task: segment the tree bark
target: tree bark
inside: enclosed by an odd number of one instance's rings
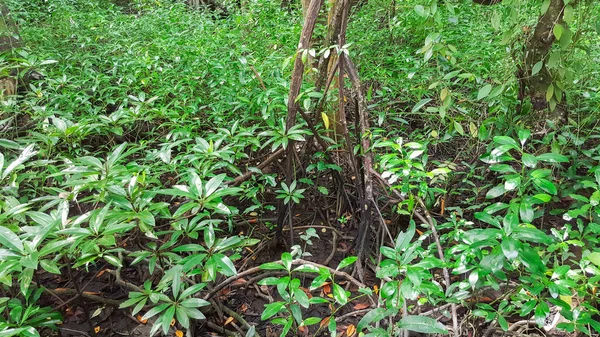
[[[555,24],[564,24],[562,19],[563,15],[564,4],[563,0],[551,0],[548,10],[539,19],[532,36],[528,41],[525,47],[525,54],[523,62],[519,72],[522,78],[522,84],[526,87],[525,91],[529,97],[533,106],[534,110],[539,111],[546,109],[548,105],[546,98],[546,92],[553,80],[552,75],[544,65],[538,74],[532,75],[533,67],[540,62],[544,62],[552,48],[555,38],[553,31]]]

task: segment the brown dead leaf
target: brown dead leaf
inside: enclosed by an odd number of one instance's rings
[[[245,313],[248,309],[248,305],[245,303],[243,303],[239,310],[240,310],[241,313]]]
[[[349,337],[353,336],[356,332],[356,327],[352,324],[351,324],[347,327],[346,331],[346,335]]]
[[[238,279],[232,282],[232,284],[236,284],[241,285],[247,283],[247,280],[243,278],[239,278],[241,279]]]
[[[232,317],[230,317],[226,319],[224,323],[225,326],[231,324],[229,323],[233,322],[234,318]]]
[[[143,324],[146,324],[148,320],[147,319],[143,319],[143,316],[141,315],[137,315],[136,319],[139,320],[137,321]]]
[[[359,303],[354,306],[353,307],[354,310],[360,310],[365,309],[369,307],[369,305],[365,303]]]
[[[324,328],[323,327],[328,325],[329,323],[330,318],[329,316],[325,318],[320,322],[320,328]]]

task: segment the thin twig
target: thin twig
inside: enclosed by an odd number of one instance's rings
[[[241,323],[244,328],[249,329],[251,328],[251,325],[240,315],[226,306],[225,305],[221,305],[221,307],[225,313],[226,313],[232,317],[240,323]],[[256,337],[260,337],[260,335],[255,330],[254,336]]]
[[[209,321],[206,322],[207,326],[208,326],[218,332],[224,333],[226,336],[233,337],[242,337],[240,336],[242,335],[237,332],[226,329],[222,326],[221,326]]]
[[[332,274],[346,279],[360,288],[367,288],[367,286],[347,273],[342,271],[336,270],[324,265],[317,263],[301,259],[297,259],[292,261],[292,265],[302,265],[304,264],[311,265],[318,268],[323,268],[327,270]],[[236,275],[230,277],[214,287],[208,294],[204,296],[204,299],[207,300],[214,296],[217,292],[236,280],[245,276],[261,271],[260,266],[258,266],[249,269]],[[374,307],[375,306],[375,302],[371,296],[367,296]],[[273,263],[283,264],[282,260],[278,260]]]
[[[438,234],[433,220],[422,199],[417,196],[417,200],[423,210],[425,214],[426,219],[426,223],[429,224],[437,247],[439,258],[443,264],[442,270],[446,284],[446,289],[450,288],[451,283],[448,269],[445,264],[446,262],[444,255],[443,249],[441,245],[440,239]],[[451,306],[451,310],[453,326],[455,337],[460,335],[458,324],[457,311],[456,304],[452,302]]]
[[[339,323],[340,322],[349,317],[358,316],[366,313],[373,309],[369,308],[368,308],[366,309],[356,310],[345,314],[338,317],[336,317],[335,321]]]

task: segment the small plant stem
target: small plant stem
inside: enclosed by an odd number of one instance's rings
[[[222,310],[240,323],[241,323],[244,328],[249,329],[251,328],[250,324],[240,315],[231,309],[224,305],[221,305]],[[254,337],[262,337],[256,332],[255,332]]]
[[[290,202],[288,205],[288,223],[290,230],[290,247],[293,246],[294,246],[294,238],[293,223],[292,206]]]
[[[292,261],[292,265],[308,264],[318,268],[322,268],[326,269],[333,275],[344,278],[355,285],[360,288],[368,288],[367,286],[347,273],[337,270],[331,268],[318,263],[313,262],[300,259],[296,259]],[[217,285],[206,295],[204,297],[205,300],[208,300],[222,289],[231,283],[238,279],[258,272],[263,271],[259,266],[249,269],[236,275],[230,277]],[[372,297],[368,296],[369,300],[374,308],[376,304]],[[274,263],[283,264],[281,260],[277,260],[279,261],[274,261]]]
[[[439,258],[444,265],[442,269],[444,277],[446,284],[446,290],[450,285],[450,278],[448,269],[445,264],[446,262],[444,255],[443,249],[441,245],[440,239],[434,224],[433,220],[422,199],[417,196],[417,200],[422,209],[425,214],[426,219],[426,223],[430,225],[435,242],[437,247]],[[460,335],[458,323],[456,303],[451,303],[451,310],[453,326],[453,331],[455,337]]]
[[[77,293],[79,298],[83,297],[83,293],[79,285],[78,281],[74,279],[71,266],[71,263],[69,259],[65,257],[65,262],[67,269],[68,275],[72,282],[73,282],[75,289]],[[91,336],[96,336],[96,333],[92,324],[89,311],[86,305],[82,305],[81,307],[84,312],[90,331]]]

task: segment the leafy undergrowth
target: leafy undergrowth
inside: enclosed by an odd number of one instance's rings
[[[6,0],[25,44],[0,58],[0,75],[19,68],[21,95],[1,98],[0,138],[0,336],[165,335],[171,336],[234,335],[345,335],[400,336],[405,330],[454,335],[491,336],[498,330],[566,336],[575,331],[591,335],[600,331],[596,291],[599,282],[600,148],[597,130],[600,47],[592,24],[577,28],[590,31],[560,64],[579,73],[568,88],[570,120],[561,126],[532,114],[527,104],[518,110],[515,53],[521,52],[523,31],[537,7],[525,6],[516,14],[524,23],[516,31],[496,18],[511,14],[509,5],[492,8],[450,4],[436,15],[419,1],[402,2],[392,16],[389,1],[373,0],[353,10],[347,45],[365,81],[372,126],[370,132],[377,176],[375,187],[382,213],[374,213],[366,269],[362,274],[353,269],[358,211],[337,206],[353,196],[338,192],[331,173],[352,176],[331,133],[322,122],[317,131],[333,145],[333,160],[316,150],[304,176],[286,185],[282,160],[277,157],[264,167],[259,165],[293,141],[314,140],[306,124],[284,130],[291,67],[302,23],[298,10],[281,10],[279,3],[249,2],[225,16],[187,9],[182,3],[137,1],[119,6],[106,1],[55,0],[31,1]],[[284,239],[275,236],[279,204],[296,206],[293,230],[283,228]],[[308,114],[318,93],[306,82],[300,99]],[[44,74],[43,80],[28,81],[29,69]],[[337,110],[338,103],[329,96],[326,108]],[[599,8],[585,8],[599,15]]]

